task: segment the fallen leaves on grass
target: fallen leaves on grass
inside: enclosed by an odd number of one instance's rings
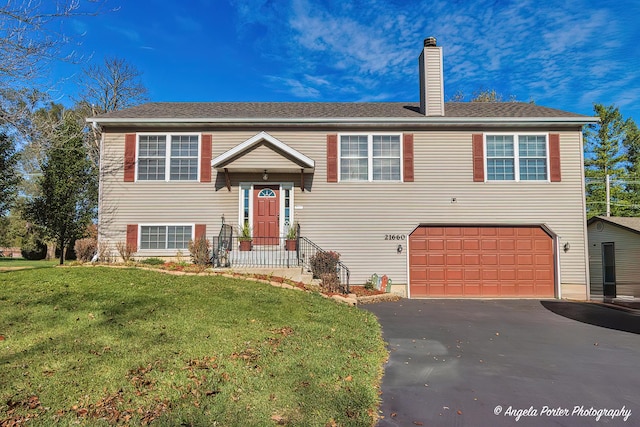
[[[255,349],[251,348],[246,348],[246,349],[240,352],[235,352],[231,354],[231,359],[233,360],[240,359],[249,362],[254,362],[259,358],[259,354]]]
[[[153,390],[156,382],[155,380],[148,378],[148,374],[155,368],[149,363],[146,367],[139,367],[133,370],[130,370],[126,377],[133,384],[137,391],[136,394],[141,395],[143,391],[149,391]]]
[[[0,427],[12,427],[25,425],[32,419],[37,418],[42,413],[48,410],[42,407],[39,397],[35,395],[15,401],[11,398],[5,403],[8,408],[6,412],[7,418],[0,421]],[[33,411],[39,411],[37,412],[31,412]]]
[[[184,369],[188,370],[199,369],[216,369],[219,364],[215,363],[216,359],[215,357],[206,357],[206,356],[201,359],[192,359],[187,361],[187,365]]]
[[[278,425],[283,425],[287,424],[287,419],[284,417],[280,415],[273,415],[271,418],[271,420],[275,422]]]
[[[285,327],[273,329],[269,332],[271,332],[274,334],[279,334],[284,336],[285,337],[286,337],[293,334],[294,332],[294,330],[290,327],[287,326]]]

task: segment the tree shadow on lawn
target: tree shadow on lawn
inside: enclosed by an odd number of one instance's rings
[[[628,312],[613,308],[603,306],[598,304],[586,302],[550,301],[541,301],[541,305],[551,312],[570,319],[597,326],[636,334],[640,334],[640,315],[636,313]]]

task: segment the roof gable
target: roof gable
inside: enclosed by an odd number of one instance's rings
[[[602,221],[607,223],[627,230],[635,233],[640,234],[640,217],[612,217],[598,216],[590,218],[587,224],[590,226],[598,221]]]
[[[227,169],[237,171],[252,172],[266,170],[273,172],[285,172],[302,169],[306,172],[312,172],[315,166],[315,162],[310,158],[285,144],[276,138],[265,132],[261,132],[213,159],[211,163],[212,167],[219,170]]]

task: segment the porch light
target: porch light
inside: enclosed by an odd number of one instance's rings
[[[265,168],[262,178],[265,181],[269,180],[268,179],[268,174],[266,169]]]

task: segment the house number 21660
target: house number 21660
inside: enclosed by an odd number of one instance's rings
[[[385,239],[383,240],[398,240],[398,241],[402,240],[406,240],[406,235],[398,234],[385,234]]]

